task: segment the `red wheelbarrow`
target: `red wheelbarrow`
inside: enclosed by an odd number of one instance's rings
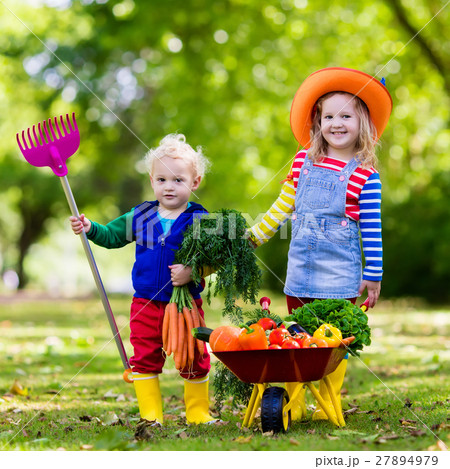
[[[340,402],[338,402],[331,381],[328,377],[338,366],[348,352],[347,346],[354,337],[349,339],[345,346],[343,341],[340,347],[327,348],[284,349],[212,352],[233,374],[243,382],[254,384],[252,394],[243,421],[242,427],[250,427],[254,421],[257,410],[261,405],[261,422],[263,432],[273,431],[275,433],[288,430],[291,422],[291,408],[293,403],[303,387],[308,387],[317,401],[333,424],[343,427],[345,423]],[[328,390],[334,412],[325,403],[317,388],[313,385],[313,381],[322,381]],[[285,388],[281,387],[267,386],[270,382],[274,383],[297,382],[290,399]],[[271,300],[265,297],[260,302],[263,310],[267,311]],[[367,311],[369,303],[368,298],[360,307],[363,311]]]
[[[346,426],[340,404],[336,399],[328,375],[334,371],[347,353],[346,347],[330,348],[290,349],[213,352],[216,357],[233,373],[243,382],[254,384],[253,391],[243,421],[242,427],[250,427],[254,421],[257,410],[261,405],[261,422],[263,432],[273,431],[275,433],[288,430],[291,422],[291,405],[303,387],[307,386],[326,413],[330,421],[337,426]],[[330,412],[328,407],[312,382],[322,380],[327,387],[335,413]],[[282,387],[267,386],[271,382],[275,383],[288,382],[297,382],[290,402],[287,391]]]

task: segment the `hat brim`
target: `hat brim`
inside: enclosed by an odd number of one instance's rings
[[[377,139],[381,136],[388,122],[392,109],[392,99],[387,89],[380,81],[365,73],[351,69],[335,67],[320,70],[307,77],[296,92],[291,108],[290,119],[291,128],[297,141],[304,147],[308,147],[310,143],[310,131],[312,124],[312,116],[315,103],[321,96],[334,91],[343,91],[358,96],[368,107],[372,121],[377,131]]]

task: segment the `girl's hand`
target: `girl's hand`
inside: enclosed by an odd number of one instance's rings
[[[369,300],[369,308],[373,308],[377,302],[380,294],[381,288],[381,282],[379,281],[373,281],[363,280],[359,289],[359,295],[361,296],[367,287],[367,291]]]
[[[77,217],[73,216],[69,217],[69,218],[73,232],[78,235],[83,231],[87,234],[89,232],[91,228],[91,224],[90,220],[86,218],[84,214],[81,214],[79,220]]]
[[[188,283],[192,280],[191,276],[192,268],[181,264],[176,264],[174,265],[170,265],[169,268],[171,271],[171,278],[173,286],[180,286],[184,285]]]

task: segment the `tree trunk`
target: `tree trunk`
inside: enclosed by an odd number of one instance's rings
[[[24,289],[28,281],[28,277],[24,268],[24,261],[32,244],[36,242],[42,235],[44,231],[44,224],[51,214],[51,209],[49,205],[36,206],[24,198],[19,205],[19,209],[23,224],[23,229],[18,242],[19,255],[16,268],[19,280],[18,289]]]

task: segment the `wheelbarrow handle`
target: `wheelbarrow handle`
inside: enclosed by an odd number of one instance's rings
[[[368,298],[361,304],[360,309],[364,312],[366,312],[369,308],[370,299]]]
[[[85,232],[83,230],[80,236],[84,250],[90,266],[94,279],[102,301],[104,309],[108,319],[114,339],[122,361],[125,370],[129,370],[130,367],[126,353],[110,304],[102,281],[88,240]],[[60,178],[63,189],[71,211],[72,215],[79,219],[80,215],[67,178],[68,177],[64,176]]]

